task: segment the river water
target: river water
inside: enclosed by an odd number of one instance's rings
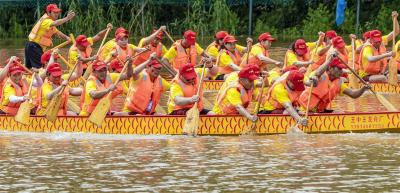
[[[287,135],[234,137],[204,137],[166,136],[102,135],[78,133],[55,133],[51,134],[0,132],[0,191],[11,192],[121,192],[129,191],[138,192],[342,192],[398,192],[400,188],[400,134],[388,133]],[[383,107],[370,93],[356,100],[340,96],[331,107],[338,112],[356,112],[385,111]],[[2,49],[0,53],[1,58],[15,54],[22,57],[22,49]],[[285,47],[275,47],[272,56],[282,60]],[[385,96],[396,106],[400,106],[400,96],[391,94]],[[206,96],[212,103],[216,93],[206,93]]]

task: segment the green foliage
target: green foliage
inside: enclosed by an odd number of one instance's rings
[[[256,22],[254,32],[255,37],[256,37],[260,34],[265,32],[269,32],[270,34],[274,36],[278,35],[278,29],[266,22],[259,18]]]
[[[343,23],[339,28],[338,33],[343,34],[355,34],[356,32],[355,25],[356,23],[355,14],[352,10],[346,9],[345,14],[345,19]]]
[[[230,33],[233,34],[237,34],[237,30],[239,22],[239,18],[236,13],[230,10],[229,6],[227,5],[226,0],[214,0],[208,13],[212,16],[209,19],[210,23],[210,27],[214,33],[215,32],[221,30],[226,30]]]
[[[328,11],[327,7],[322,4],[320,4],[315,10],[311,8],[308,9],[307,17],[306,18],[303,22],[303,26],[302,30],[304,35],[309,36],[313,35],[315,36],[320,31],[326,31],[332,28],[333,21],[332,16],[332,14]]]

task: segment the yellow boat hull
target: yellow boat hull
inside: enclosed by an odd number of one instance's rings
[[[23,125],[15,121],[13,116],[0,116],[0,130],[32,132],[78,132],[102,134],[123,134],[152,135],[181,135],[185,117],[181,116],[140,116],[118,117],[107,117],[100,128],[88,121],[87,117],[81,117],[77,116],[71,117],[60,117],[53,123],[40,116],[33,116],[29,125]],[[386,111],[381,113],[332,114],[328,114],[310,115],[310,125],[304,128],[300,127],[305,133],[332,133],[355,132],[400,132],[400,112],[387,113]],[[201,116],[198,131],[200,135],[238,135],[245,129],[251,125],[250,121],[240,116]],[[289,116],[285,115],[261,115],[256,127],[257,134],[261,135],[286,133],[291,126],[295,125],[295,121]]]

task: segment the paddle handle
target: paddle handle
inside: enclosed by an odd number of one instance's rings
[[[32,75],[32,79],[30,83],[29,88],[27,94],[29,98],[32,90],[33,84],[33,83],[36,73],[35,71]]]
[[[107,28],[107,30],[100,45],[98,50],[97,51],[97,55],[96,53],[97,57],[100,53],[100,51],[101,51],[107,37],[111,29],[112,28]]]
[[[352,67],[354,70],[355,66],[355,51],[356,53],[355,44],[355,40],[353,39],[351,40],[352,52]]]
[[[75,66],[73,66],[60,54],[58,54],[59,58],[67,65],[69,69],[71,69]]]
[[[15,63],[21,67],[30,74],[32,74],[34,73],[30,70],[24,65],[18,62]]]
[[[314,85],[312,82],[311,84],[308,97],[307,100],[307,104],[306,108],[305,117],[307,120],[309,112],[309,107],[311,99],[313,89]]]
[[[177,72],[172,68],[171,67],[170,65],[166,64],[159,59],[160,58],[155,58],[155,60],[156,60],[165,67],[168,72],[173,76],[176,76]]]
[[[71,40],[68,40],[50,49],[50,51],[54,51],[53,50],[61,48],[69,44],[70,42],[71,44]]]
[[[202,68],[202,71],[201,76],[199,82],[199,84],[197,88],[197,95],[201,94],[200,93],[201,88],[204,77],[205,71],[205,65],[206,67],[205,63]]]
[[[175,43],[175,41],[172,37],[167,31],[168,30],[164,30],[165,33],[170,40],[171,41],[173,42],[171,43]]]
[[[265,82],[267,80],[267,76],[261,80],[263,81],[262,84],[261,89],[259,95],[258,94],[257,104],[258,104],[256,109],[255,110],[254,115],[257,116],[261,105],[261,102],[264,91],[265,85],[266,85]]]
[[[248,62],[250,54],[252,48],[252,44],[253,43],[249,42],[247,44],[247,52],[246,61],[246,65],[248,65]]]

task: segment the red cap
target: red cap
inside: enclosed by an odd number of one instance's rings
[[[123,66],[117,59],[113,59],[110,63],[110,68],[114,70],[115,70],[120,73],[122,71],[123,67]]]
[[[52,63],[51,65],[50,63],[47,69],[47,72],[51,74],[52,76],[57,77],[62,75],[62,69],[60,64],[58,63]]]
[[[103,68],[106,68],[107,66],[103,61],[97,60],[93,63],[93,69],[95,70],[99,70]]]
[[[156,35],[156,38],[161,40],[163,37],[164,33],[165,32],[161,31]],[[153,34],[159,29],[153,29],[152,34]]]
[[[42,54],[41,58],[41,62],[43,65],[50,60],[52,52],[51,50],[48,51]],[[54,55],[54,59],[56,59],[60,57],[58,56],[60,55],[56,54]]]
[[[370,37],[370,31],[368,31],[364,33],[363,36],[363,37],[365,41],[369,39]]]
[[[152,60],[148,65],[149,67],[152,66],[156,68],[161,68],[162,66],[163,65],[156,60]]]
[[[337,34],[334,30],[330,30],[325,33],[325,37],[330,38],[328,39],[332,39],[337,36]]]
[[[216,33],[215,37],[218,39],[222,39],[226,37],[226,36],[230,34],[226,31],[220,31]]]
[[[345,45],[345,43],[342,37],[341,36],[337,36],[332,39],[332,44],[334,48],[343,48]]]
[[[298,39],[297,41],[296,39],[295,46],[295,50],[297,54],[302,56],[303,55],[307,53],[308,49],[306,43],[304,39]]]
[[[194,66],[190,63],[186,63],[188,64],[184,64],[180,67],[179,72],[179,74],[183,76],[186,80],[191,80],[197,77],[197,74],[196,74]]]
[[[57,5],[55,4],[49,4],[48,6],[47,4],[46,11],[46,12],[51,13],[49,12],[54,12],[58,13],[62,11],[62,9],[59,9]]]
[[[24,72],[24,70],[21,66],[17,65],[12,65],[9,69],[8,71],[10,75],[11,74],[20,73]]]
[[[258,65],[250,64],[249,67],[253,69],[254,73],[256,76],[260,76],[261,71]]]
[[[249,66],[246,67],[241,70],[240,70],[238,74],[239,78],[245,78],[252,81],[258,79],[258,77],[255,73],[253,69],[253,67]]]
[[[234,36],[228,35],[224,37],[223,42],[226,43],[232,43],[237,42],[237,41]]]
[[[124,32],[119,32],[121,33],[116,34],[115,38],[118,40],[124,37],[129,37],[129,35],[128,34]]]
[[[77,36],[75,40],[76,42],[76,44],[78,44],[84,47],[86,47],[90,45],[90,44],[86,36],[84,35],[81,35]]]
[[[266,40],[271,41],[275,41],[276,39],[271,36],[268,32],[264,32],[266,33],[262,33],[258,38],[259,43],[260,42]]]
[[[21,63],[22,62],[20,58],[16,57],[16,58],[13,62],[14,65],[18,64],[16,63]],[[5,63],[7,65],[9,62],[11,58],[8,58]]]
[[[117,28],[115,32],[115,36],[117,36],[117,34],[122,33],[124,33],[129,34],[128,30],[122,27],[118,27],[120,28]]]
[[[336,68],[342,69],[346,68],[346,65],[341,62],[338,58],[333,58],[331,62],[330,62],[328,66],[331,68],[334,67],[338,67]]]
[[[290,71],[288,76],[287,79],[289,81],[293,84],[294,88],[294,90],[298,91],[302,91],[305,90],[304,81],[304,74],[300,72],[297,70],[293,70],[291,71]]]
[[[382,40],[382,33],[378,30],[373,30],[371,31],[370,32],[370,39],[374,41],[375,42],[381,42]]]
[[[191,30],[186,30],[188,31],[184,32],[184,37],[186,41],[187,41],[189,45],[195,45],[196,39],[196,33]]]
[[[289,66],[288,66],[282,69],[282,73],[285,73],[289,71],[295,70],[299,70],[299,68],[297,66],[293,65]]]

